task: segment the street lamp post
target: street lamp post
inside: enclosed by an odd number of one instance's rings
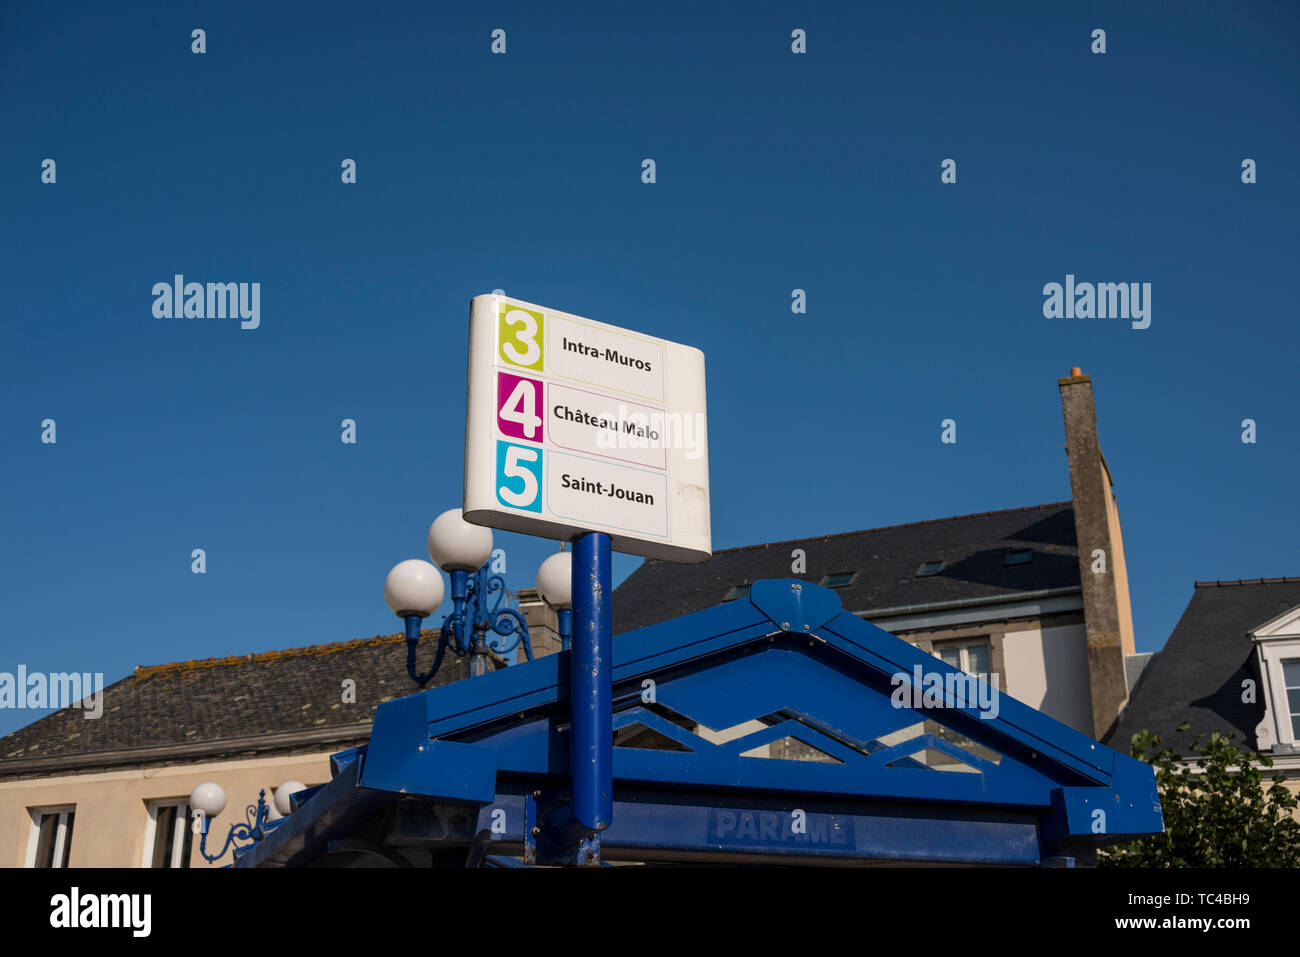
[[[501,606],[506,596],[504,579],[488,570],[494,542],[491,529],[466,523],[459,508],[442,512],[430,527],[427,540],[429,554],[435,565],[418,559],[401,562],[390,571],[385,584],[385,596],[390,609],[406,622],[407,673],[422,689],[438,671],[448,648],[459,657],[470,655],[470,676],[486,674],[490,649],[505,654],[521,645],[528,661],[533,658],[527,623],[517,610]],[[424,618],[430,617],[441,604],[445,593],[440,569],[447,571],[451,582],[452,611],[443,618],[433,664],[427,672],[417,673],[415,656]],[[489,632],[502,636],[503,641],[495,647],[490,643]],[[514,640],[508,644],[503,640],[513,636]]]
[[[305,784],[295,781],[287,781],[275,790],[272,805],[265,802],[265,789],[260,790],[257,805],[247,805],[245,822],[231,825],[221,850],[210,855],[205,847],[211,821],[224,810],[227,800],[224,789],[212,782],[202,782],[191,793],[189,803],[200,823],[201,830],[200,855],[214,864],[234,845],[234,852],[236,856],[248,846],[233,843],[239,841],[254,843],[264,836],[266,825],[292,813],[292,795],[307,788]]]
[[[576,538],[572,553],[562,550],[546,559],[537,572],[537,592],[556,613],[563,652],[569,653],[571,715],[570,796],[567,805],[548,828],[572,864],[600,865],[600,834],[612,820],[612,651],[611,537],[592,531]],[[505,652],[522,644],[529,661],[533,658],[527,624],[517,611],[499,606],[505,591],[503,578],[488,573],[493,541],[491,529],[466,523],[459,508],[438,515],[428,534],[428,551],[435,564],[411,559],[392,568],[384,585],[388,607],[406,623],[407,674],[422,688],[435,676],[449,647],[457,656],[471,655],[470,676],[482,675],[487,671],[488,631],[516,638]],[[423,621],[442,604],[444,589],[439,566],[450,574],[453,609],[443,620],[432,668],[423,674],[416,672],[416,651]]]

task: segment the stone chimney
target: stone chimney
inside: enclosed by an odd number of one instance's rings
[[[1059,380],[1063,411],[1084,610],[1094,738],[1104,741],[1111,732],[1128,697],[1124,657],[1135,653],[1130,601],[1120,521],[1111,474],[1100,448],[1091,378],[1075,366],[1069,376]]]
[[[534,656],[538,657],[559,652],[561,648],[556,612],[542,600],[536,588],[525,588],[517,591],[518,609],[529,626],[530,642]],[[522,650],[518,660],[523,661]]]

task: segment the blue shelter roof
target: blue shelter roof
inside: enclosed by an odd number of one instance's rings
[[[800,580],[756,581],[749,597],[624,634],[614,644],[614,817],[599,839],[605,859],[715,861],[992,863],[1034,865],[1087,857],[1097,846],[1160,832],[1162,824],[1153,768],[1114,751],[843,610],[836,592]],[[369,745],[334,755],[334,780],[297,798],[297,809],[237,858],[237,866],[381,863],[407,865],[452,855],[546,861],[545,827],[549,814],[567,801],[569,773],[569,654],[565,652],[392,701],[378,708]]]

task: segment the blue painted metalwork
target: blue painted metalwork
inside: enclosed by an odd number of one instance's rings
[[[619,636],[614,644],[605,740],[612,745],[612,795],[599,845],[604,859],[735,861],[895,861],[1058,865],[1108,843],[1160,832],[1162,821],[1152,768],[1106,747],[1002,693],[995,712],[943,689],[926,697],[917,676],[962,677],[962,672],[843,610],[836,593],[801,581],[755,582],[748,598]],[[335,756],[340,772],[291,819],[237,861],[238,866],[302,864],[325,854],[324,835],[345,839],[359,815],[396,814],[388,840],[396,848],[452,848],[462,861],[483,828],[493,836],[492,858],[515,854],[534,862],[575,862],[564,827],[566,808],[580,821],[573,764],[583,702],[598,693],[588,686],[570,715],[570,694],[589,674],[572,668],[579,652],[575,649],[380,705],[369,746]]]
[[[487,672],[487,656],[489,649],[501,655],[507,655],[522,646],[528,661],[533,658],[527,623],[516,609],[501,606],[507,592],[502,576],[489,574],[489,564],[485,564],[474,573],[459,568],[450,571],[453,610],[443,618],[433,664],[428,671],[419,674],[416,669],[416,654],[423,619],[417,616],[406,617],[407,674],[422,689],[438,671],[448,648],[459,657],[471,655],[471,676],[481,676]],[[492,633],[501,637],[493,640]]]
[[[576,539],[572,562],[572,588],[573,616],[578,626],[571,647],[570,701],[572,716],[572,805],[575,821],[588,832],[600,832],[609,826],[613,803],[612,688],[611,677],[612,609],[611,540],[606,534],[593,532]]]
[[[201,828],[200,854],[210,862],[215,862],[225,855],[236,840],[247,841],[245,845],[234,845],[232,854],[235,858],[262,839],[273,824],[269,819],[269,806],[265,800],[265,789],[259,792],[258,804],[246,806],[246,822],[231,825],[221,850],[215,854],[209,854],[206,849],[206,840],[209,833],[211,821],[208,817],[203,816]]]
[[[572,629],[572,610],[567,608],[557,610],[558,627],[561,643],[562,650],[566,651],[570,650]]]

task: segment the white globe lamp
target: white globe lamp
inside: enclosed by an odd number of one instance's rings
[[[224,810],[227,800],[224,790],[217,784],[210,782],[200,783],[192,792],[189,801],[191,808],[202,812],[207,819],[215,818]]]
[[[427,542],[429,555],[439,567],[449,572],[457,570],[475,571],[490,559],[493,548],[493,537],[490,528],[470,524],[464,520],[461,508],[446,510],[436,518],[429,529]]]
[[[286,781],[275,791],[273,803],[275,810],[282,816],[288,816],[292,810],[291,797],[295,794],[306,789],[306,785],[297,781]]]
[[[572,600],[572,552],[563,551],[549,556],[539,567],[536,585],[540,597],[555,610],[563,610],[571,608]]]
[[[412,617],[426,618],[433,614],[443,601],[444,585],[442,576],[436,567],[422,560],[412,559],[401,562],[390,571],[385,582],[385,598],[391,610],[399,617],[404,619]]]

